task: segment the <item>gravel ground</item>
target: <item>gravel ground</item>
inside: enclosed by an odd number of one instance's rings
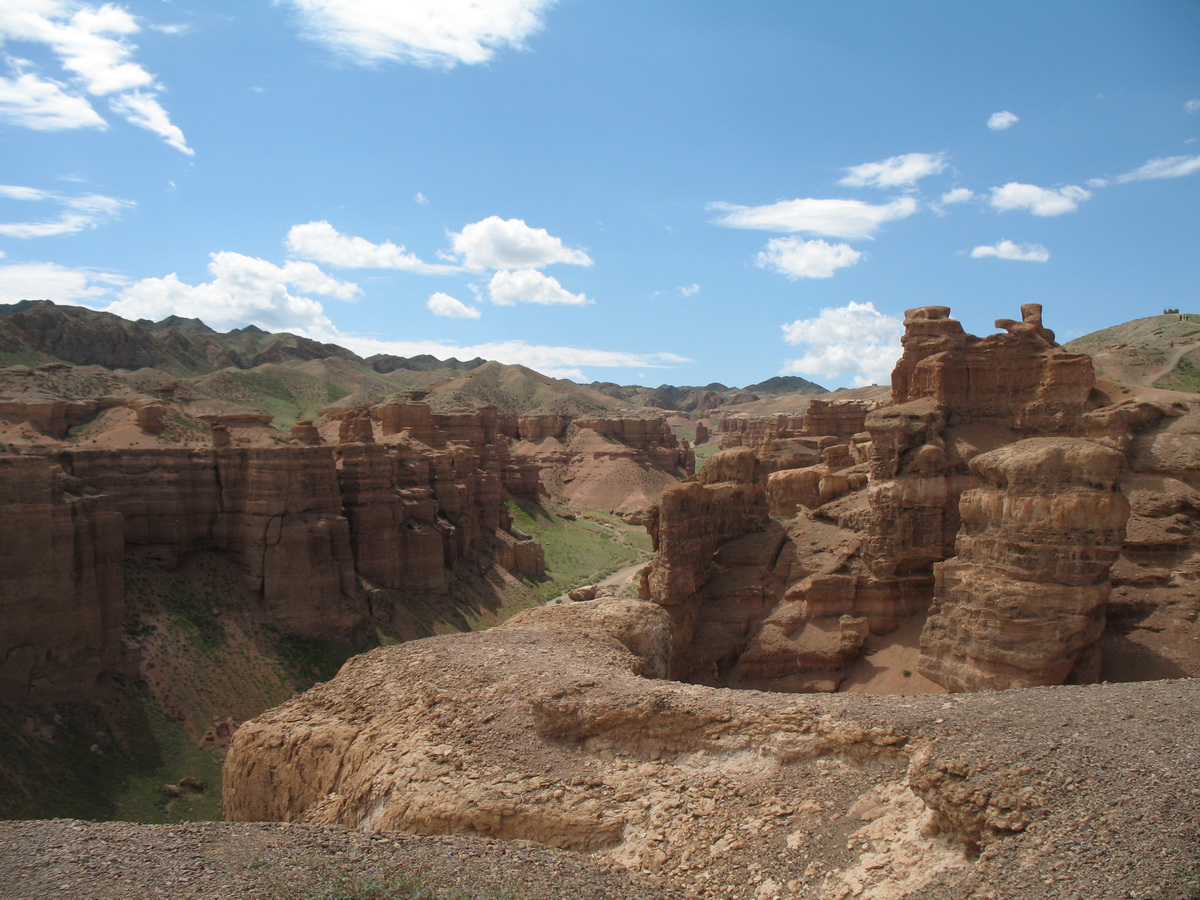
[[[192,900],[349,900],[396,900],[414,898],[469,900],[560,900],[656,900],[673,894],[576,854],[542,847],[463,837],[423,837],[394,834],[367,834],[336,828],[263,823],[198,823],[181,826],[59,820],[0,822],[0,896],[8,900],[128,900],[132,898],[188,898]]]

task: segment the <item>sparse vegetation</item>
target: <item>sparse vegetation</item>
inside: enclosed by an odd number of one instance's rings
[[[546,558],[546,578],[536,587],[535,595],[538,600],[545,601],[575,587],[602,579],[624,567],[648,558],[651,551],[650,539],[644,528],[631,526],[609,513],[590,511],[571,520],[563,518],[540,506],[530,506],[509,502],[509,509],[516,529],[531,536],[543,545]]]

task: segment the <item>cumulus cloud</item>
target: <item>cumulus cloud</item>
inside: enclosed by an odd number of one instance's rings
[[[802,278],[830,278],[838,268],[853,266],[859,262],[863,254],[845,243],[831,244],[823,240],[804,240],[796,238],[776,238],[769,241],[766,250],[758,254],[757,265],[784,274],[791,280]]]
[[[143,279],[128,286],[117,300],[105,309],[130,319],[143,318],[158,320],[171,314],[200,318],[219,331],[239,327],[248,323],[273,331],[332,331],[333,327],[320,302],[303,294],[313,293],[343,300],[353,300],[361,291],[355,283],[336,280],[311,262],[290,261],[280,266],[264,260],[232,252],[211,253],[209,271],[213,280],[197,285],[186,284],[173,273],[162,278]]]
[[[483,313],[477,308],[468,306],[461,301],[443,292],[436,292],[429,297],[426,304],[428,309],[436,315],[451,318],[458,318],[479,319]]]
[[[847,168],[848,174],[838,183],[849,186],[870,186],[882,188],[909,187],[914,186],[919,179],[943,171],[946,166],[945,154],[911,153],[891,157],[882,161],[863,164]]]
[[[959,187],[946,192],[941,196],[940,201],[943,205],[951,205],[970,201],[974,196],[973,192],[969,189]]]
[[[532,269],[524,269],[515,271],[499,271],[494,274],[489,285],[489,295],[492,302],[500,305],[509,306],[521,303],[531,303],[543,305],[586,305],[593,302],[583,294],[575,294],[568,291],[553,277]]]
[[[687,286],[681,286],[679,289],[680,293],[685,297],[691,297],[698,293],[701,289],[701,285],[698,283],[694,283]]]
[[[1177,156],[1152,159],[1137,169],[1117,177],[1117,181],[1123,183],[1142,180],[1163,179],[1182,177],[1200,171],[1200,155],[1195,156]]]
[[[55,217],[33,222],[0,223],[0,235],[17,238],[34,238],[70,234],[92,228],[118,215],[122,209],[134,206],[133,202],[95,194],[75,196],[64,195],[28,187],[11,185],[0,185],[0,197],[21,201],[51,203],[60,208],[59,214]]]
[[[900,341],[903,331],[903,320],[877,311],[872,303],[852,303],[840,308],[824,308],[816,318],[798,320],[782,326],[785,343],[804,348],[804,356],[785,362],[782,374],[797,374],[825,381],[832,387],[849,377],[853,386],[886,383],[902,350]]]
[[[787,232],[805,232],[818,235],[850,239],[871,237],[885,222],[910,216],[917,211],[917,203],[912,197],[902,197],[885,204],[876,205],[855,200],[805,198],[778,202],[773,204],[751,207],[720,202],[709,204],[709,209],[723,213],[715,222],[726,227]]]
[[[1000,111],[992,114],[987,121],[987,128],[995,131],[1004,130],[1019,122],[1019,117],[1010,111]]]
[[[47,299],[59,303],[72,304],[99,299],[108,295],[115,289],[127,284],[128,280],[119,275],[85,268],[69,268],[53,263],[35,262],[0,266],[0,302],[11,303],[26,299]]]
[[[565,247],[561,239],[553,236],[546,229],[531,227],[520,219],[502,219],[497,216],[490,216],[482,220],[466,225],[461,232],[450,234],[454,252],[462,256],[466,268],[477,271],[488,269],[537,269],[556,263],[590,266],[594,263],[585,251]]]
[[[1069,185],[1055,189],[1048,189],[1033,185],[1016,182],[1010,182],[1001,187],[991,188],[990,204],[995,208],[1002,211],[1013,210],[1026,210],[1037,216],[1055,216],[1074,211],[1078,208],[1079,203],[1090,198],[1092,194],[1081,186]]]
[[[306,224],[293,226],[286,237],[286,245],[291,253],[321,263],[341,268],[378,268],[402,270],[425,274],[442,274],[460,271],[458,266],[426,263],[407,251],[403,246],[388,242],[376,244],[359,237],[341,234],[328,221],[315,221]]]
[[[0,87],[0,112],[8,122],[42,130],[81,127],[103,127],[103,120],[83,94],[108,98],[109,107],[134,125],[149,130],[185,154],[192,155],[180,129],[173,125],[156,97],[160,87],[152,75],[132,59],[136,47],[126,39],[140,30],[137,22],[125,9],[110,3],[97,6],[64,0],[7,0],[0,8],[0,41],[28,42],[47,46],[57,58],[67,82],[45,77],[31,71],[32,64],[24,60],[10,60],[16,78],[5,79]]]
[[[543,14],[556,0],[407,0],[401,3],[390,0],[281,0],[298,13],[303,36],[321,44],[348,62],[367,66],[386,62],[450,68],[460,64],[476,64],[488,61],[496,51],[508,47],[521,49],[525,39],[543,28]]]
[[[1001,259],[1022,261],[1045,262],[1050,259],[1050,253],[1044,246],[1037,244],[1017,244],[1009,240],[1002,240],[993,245],[976,246],[970,253],[972,258],[978,258],[993,257]]]

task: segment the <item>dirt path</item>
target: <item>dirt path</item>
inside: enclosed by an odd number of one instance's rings
[[[1157,381],[1173,371],[1183,357],[1190,352],[1200,347],[1200,342],[1191,342],[1177,345],[1166,353],[1164,366],[1151,372],[1142,383],[1147,387],[1153,387]]]

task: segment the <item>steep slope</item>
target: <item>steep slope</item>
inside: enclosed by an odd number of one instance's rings
[[[1069,351],[1087,353],[1092,356],[1097,376],[1128,384],[1200,393],[1200,315],[1182,313],[1165,313],[1109,327],[1075,339],[1064,345]]]

